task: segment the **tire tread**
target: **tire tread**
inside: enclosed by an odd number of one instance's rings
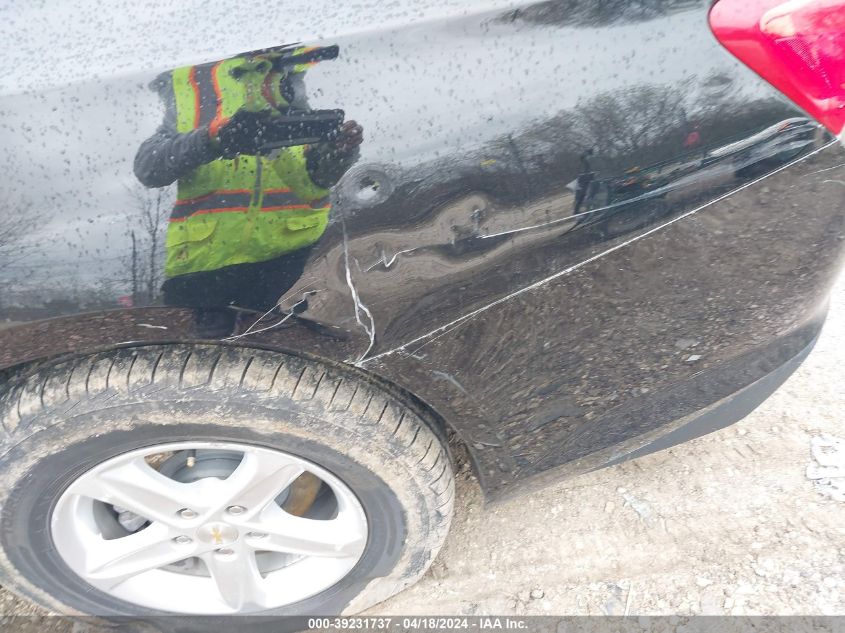
[[[142,402],[159,393],[172,394],[174,388],[187,397],[200,391],[213,392],[220,396],[253,399],[258,405],[291,402],[311,414],[324,417],[358,437],[358,443],[378,442],[389,459],[401,464],[414,480],[428,514],[421,534],[427,534],[416,546],[413,562],[398,580],[397,591],[414,582],[436,556],[449,529],[454,505],[454,479],[448,448],[425,413],[349,369],[264,350],[204,345],[171,345],[120,349],[40,367],[14,378],[0,394],[0,422],[4,437],[0,438],[0,454],[54,418],[94,410],[115,399]],[[381,588],[376,602],[396,592]]]

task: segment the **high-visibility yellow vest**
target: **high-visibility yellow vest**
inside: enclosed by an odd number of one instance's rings
[[[241,156],[231,160],[218,159],[199,167],[178,181],[176,202],[172,211],[166,238],[165,274],[168,278],[194,272],[217,270],[230,265],[266,261],[315,243],[326,230],[330,208],[328,201],[329,191],[313,183],[306,168],[305,145],[280,149],[273,157]],[[185,133],[207,124],[219,116],[230,117],[241,108],[260,110],[272,105],[286,105],[280,90],[280,76],[265,58],[230,58],[217,63],[179,68],[171,72],[176,108],[178,132]]]

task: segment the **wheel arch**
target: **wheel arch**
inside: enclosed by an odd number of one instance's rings
[[[374,386],[413,410],[432,430],[442,442],[454,466],[457,455],[466,456],[474,472],[479,475],[480,471],[470,443],[462,435],[457,425],[453,424],[434,407],[409,389],[376,372],[350,364],[315,351],[306,351],[299,346],[243,339],[232,342],[209,340],[193,337],[171,339],[153,336],[145,340],[135,340],[124,342],[90,342],[73,351],[63,351],[31,357],[24,357],[17,362],[0,368],[0,395],[34,373],[48,367],[74,360],[124,349],[162,347],[181,345],[198,345],[261,351],[293,356],[319,363],[363,381]]]

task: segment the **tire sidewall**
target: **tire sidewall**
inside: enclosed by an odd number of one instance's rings
[[[121,615],[146,616],[164,615],[115,598],[90,587],[64,563],[53,544],[50,527],[51,513],[63,491],[80,475],[110,458],[138,448],[182,441],[227,441],[281,450],[315,463],[332,473],[353,491],[366,513],[369,529],[368,543],[360,560],[347,576],[322,593],[294,604],[260,613],[266,615],[338,614],[371,583],[387,576],[411,554],[403,545],[429,529],[421,491],[385,443],[378,440],[376,427],[370,437],[365,427],[351,431],[343,423],[343,415],[330,420],[304,412],[303,407],[289,401],[274,402],[272,407],[233,395],[178,397],[158,392],[155,401],[116,402],[73,415],[38,420],[39,428],[0,458],[0,563],[4,577],[14,573],[15,584],[32,598],[57,610],[107,616]]]

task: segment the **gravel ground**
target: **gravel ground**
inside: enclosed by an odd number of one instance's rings
[[[534,494],[485,508],[477,485],[465,464],[459,473],[456,517],[447,544],[429,573],[419,584],[370,611],[374,614],[717,614],[845,614],[845,501],[833,498],[836,492],[824,479],[810,480],[823,475],[812,451],[824,461],[822,443],[844,437],[845,390],[840,386],[845,354],[845,277],[834,291],[831,313],[819,343],[800,370],[761,407],[737,425],[671,449],[618,466],[565,481]],[[0,615],[34,615],[40,611],[0,589]]]

